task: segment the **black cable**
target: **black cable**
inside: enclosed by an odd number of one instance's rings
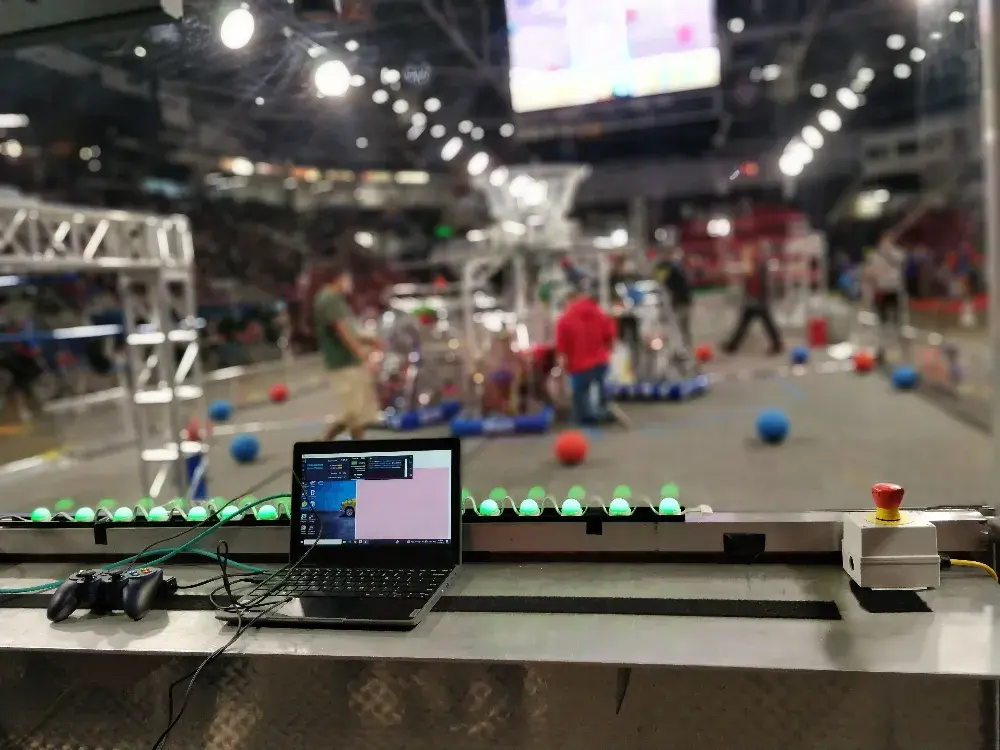
[[[202,661],[196,669],[173,683],[168,690],[169,723],[150,750],[161,750],[174,727],[178,724],[186,709],[195,684],[205,668],[232,646],[240,637],[263,617],[291,600],[287,595],[258,611],[249,621],[244,622],[244,617],[260,606],[263,601],[274,596],[285,584],[290,574],[303,563],[322,538],[323,522],[312,500],[304,502],[304,507],[308,507],[318,524],[318,532],[315,540],[295,562],[274,571],[249,592],[258,590],[284,572],[283,577],[251,601],[239,603],[233,593],[228,573],[228,544],[221,540],[216,550],[221,571],[222,586],[216,588],[209,597],[215,605],[214,596],[221,587],[226,591],[230,604],[217,610],[235,613],[237,617],[236,632],[232,638]],[[176,715],[173,715],[173,689],[188,677],[190,678]]]

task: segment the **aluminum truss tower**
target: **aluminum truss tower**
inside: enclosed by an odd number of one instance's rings
[[[199,329],[194,284],[194,253],[189,223],[185,216],[161,216],[113,210],[98,210],[48,204],[28,199],[0,199],[0,272],[13,274],[100,273],[115,275],[122,300],[128,369],[122,378],[127,406],[134,422],[141,481],[152,499],[169,492],[186,497],[199,476],[189,481],[188,460],[206,468],[208,447],[198,434],[182,439],[182,432],[193,416],[201,426],[206,424],[203,380],[199,344]]]

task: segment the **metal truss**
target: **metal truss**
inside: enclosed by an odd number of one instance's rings
[[[116,274],[122,300],[128,371],[121,375],[128,409],[134,422],[141,480],[153,499],[168,491],[186,497],[197,481],[188,481],[188,459],[205,470],[208,446],[197,433],[182,440],[182,431],[192,417],[205,426],[203,374],[200,359],[199,330],[194,283],[194,253],[188,218],[181,216],[161,216],[113,210],[98,210],[48,204],[27,199],[0,200],[0,271],[12,274],[46,274],[70,272]]]

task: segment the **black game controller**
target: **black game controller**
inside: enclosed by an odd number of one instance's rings
[[[77,608],[87,607],[95,614],[103,614],[115,611],[122,611],[133,620],[138,621],[149,612],[156,598],[174,593],[177,589],[176,579],[163,574],[161,568],[141,567],[122,572],[83,570],[77,572],[64,581],[52,596],[47,609],[47,617],[51,622],[65,621]]]

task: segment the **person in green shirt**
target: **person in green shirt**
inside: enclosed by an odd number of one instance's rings
[[[313,301],[313,320],[323,364],[330,377],[335,403],[334,415],[324,436],[324,440],[333,440],[346,429],[354,440],[363,439],[366,427],[377,419],[379,410],[374,380],[376,366],[370,356],[373,342],[358,333],[346,298],[352,289],[352,280],[349,271],[334,263],[327,263],[316,270],[325,281]]]

